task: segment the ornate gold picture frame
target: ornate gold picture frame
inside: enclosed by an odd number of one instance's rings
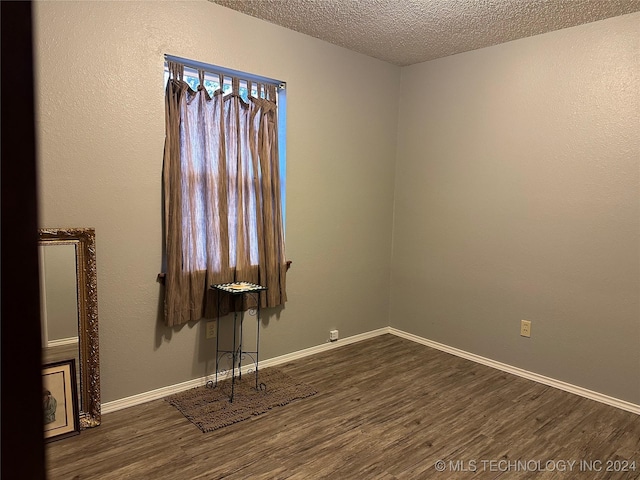
[[[98,318],[97,279],[95,237],[95,230],[91,228],[45,228],[39,230],[39,245],[46,247],[70,244],[75,245],[76,259],[78,330],[78,387],[79,420],[81,429],[93,427],[100,425],[101,419],[100,384]],[[52,361],[44,347],[43,357],[45,362]]]

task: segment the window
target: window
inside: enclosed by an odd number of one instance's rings
[[[279,86],[277,90],[278,118],[279,169],[280,175],[281,200],[283,220],[283,227],[286,231],[286,124],[286,90],[284,82],[277,82]],[[218,76],[205,71],[204,82],[204,87],[211,97],[220,87],[220,82]],[[195,68],[185,67],[183,79],[189,86],[192,90],[197,91],[199,84],[198,72]],[[248,101],[249,94],[246,81],[240,84],[239,89],[240,95],[244,101]],[[230,94],[232,91],[232,84],[229,77],[225,77],[222,87],[223,94]],[[165,89],[169,78],[169,72],[167,60],[165,61],[164,68],[164,78],[163,85]],[[228,71],[228,69],[210,65],[206,66],[213,71]],[[260,96],[255,85],[252,89],[251,95],[255,97]],[[248,78],[259,78],[254,75],[242,72],[240,74]],[[264,92],[260,95],[264,96]]]
[[[284,115],[284,90],[279,83],[249,75],[195,63],[188,65],[168,58],[165,74],[166,136],[164,169],[165,231],[167,250],[167,265],[165,309],[168,324],[173,325],[200,318],[208,311],[211,302],[207,291],[210,284],[243,280],[264,285],[268,288],[263,306],[275,306],[285,302],[284,211],[285,194]]]

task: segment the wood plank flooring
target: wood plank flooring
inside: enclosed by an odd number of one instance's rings
[[[102,425],[76,436],[47,445],[48,476],[50,480],[92,479],[107,480],[137,479],[207,480],[220,479],[378,479],[382,480],[417,479],[621,479],[640,480],[640,416],[520,378],[388,334],[278,366],[287,373],[314,386],[320,393],[246,421],[204,435],[163,399],[104,415]],[[442,473],[437,468],[439,459],[445,463]]]

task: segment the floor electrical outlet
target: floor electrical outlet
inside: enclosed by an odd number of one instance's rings
[[[521,320],[521,331],[520,335],[524,337],[530,337],[531,335],[531,321],[525,320]]]
[[[215,321],[211,321],[206,323],[206,339],[216,338],[216,330],[217,322]]]
[[[332,330],[328,333],[330,333],[329,338],[329,340],[333,342],[338,340],[339,336],[339,334],[338,330]]]

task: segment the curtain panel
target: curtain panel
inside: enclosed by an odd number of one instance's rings
[[[166,259],[165,296],[165,322],[170,326],[217,315],[217,294],[210,289],[210,285],[238,281],[247,281],[265,286],[269,289],[261,293],[261,307],[273,307],[286,302],[286,275],[278,148],[276,91],[274,86],[231,78],[232,88],[230,93],[223,93],[224,78],[220,77],[220,89],[210,95],[204,87],[205,71],[198,71],[200,84],[195,92],[184,80],[184,65],[168,61],[169,75],[165,97],[166,133],[163,169]],[[250,308],[241,297],[232,305],[228,296],[223,296],[224,305],[219,306],[224,313]],[[246,101],[240,94],[240,82],[248,87],[249,95]]]

